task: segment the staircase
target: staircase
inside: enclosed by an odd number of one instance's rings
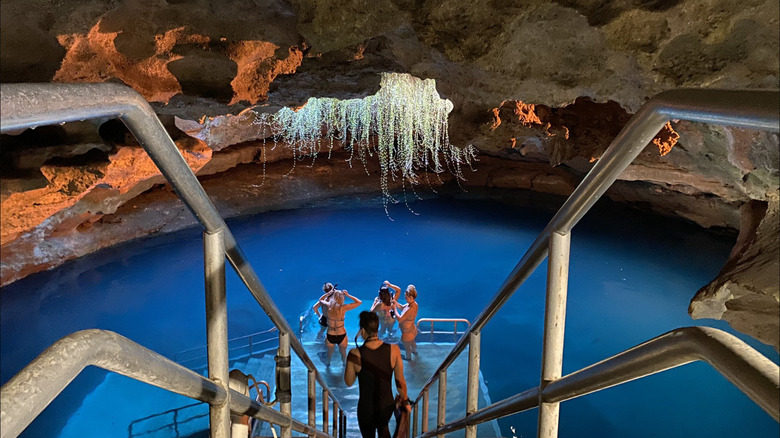
[[[209,436],[208,404],[194,401],[189,398],[113,373],[108,373],[103,381],[90,393],[84,399],[81,405],[68,420],[61,433],[60,438],[81,438],[89,436],[132,438],[136,437],[149,438],[190,437]],[[275,367],[273,353],[260,356],[246,357],[230,362],[230,369],[241,369],[244,373],[253,375],[259,380],[266,380],[273,386]],[[118,410],[112,407],[117,400],[121,400],[126,408]],[[193,370],[205,376],[207,372],[205,366]],[[253,399],[256,394],[252,391]]]
[[[669,90],[656,95],[639,109],[555,216],[543,230],[466,333],[451,350],[447,344],[420,344],[421,359],[408,363],[405,373],[411,396],[421,389],[430,393],[430,404],[437,405],[432,388],[440,373],[448,372],[447,423],[469,411],[468,418],[442,427],[450,437],[466,429],[469,437],[499,436],[495,418],[539,407],[539,436],[558,437],[559,406],[561,402],[698,360],[706,360],[774,418],[780,422],[780,373],[778,366],[731,334],[705,327],[678,328],[571,374],[562,377],[562,363],[571,230],[666,123],[679,119],[779,132],[778,91]],[[213,404],[214,436],[226,437],[230,432],[225,421],[231,407],[223,403],[229,393],[213,381],[193,375],[165,358],[115,333],[98,330],[81,330],[56,342],[2,387],[2,436],[17,436],[81,370],[78,366],[94,365],[144,381],[152,368],[164,390],[111,373],[88,397],[64,427],[62,436],[201,436],[209,416],[200,417],[198,409],[209,410],[204,403],[192,404],[192,398]],[[209,355],[224,358],[228,353],[226,308],[218,304],[225,298],[225,257],[281,334],[280,351],[301,355],[316,375],[324,366],[317,354],[324,349],[323,343],[302,343],[276,307],[224,221],[148,103],[138,93],[120,84],[99,84],[2,84],[2,133],[8,133],[42,125],[104,117],[119,117],[144,147],[203,228],[208,330],[213,339]],[[481,329],[545,259],[549,258],[541,384],[491,405],[482,377],[478,372]],[[347,436],[355,436],[356,388],[345,388],[341,382],[343,370],[338,362],[318,378],[321,386],[331,388],[348,416]],[[296,419],[307,421],[307,369],[293,356],[293,414],[291,429],[321,435]],[[466,360],[460,356],[468,344],[472,373],[469,410],[463,410]],[[270,419],[278,418],[250,403],[236,411]],[[216,378],[226,382],[228,369],[222,368]],[[428,430],[436,428],[430,410],[428,414]],[[231,364],[231,368],[250,367],[248,358],[245,364]],[[263,380],[261,371],[245,370]],[[188,393],[188,399],[166,391]],[[209,390],[190,391],[194,384]],[[84,419],[86,406],[92,413]],[[163,418],[170,415],[170,428]],[[117,409],[119,398],[124,405]]]
[[[343,408],[347,416],[347,437],[359,437],[360,433],[358,428],[356,411],[359,393],[357,385],[347,388],[343,380],[343,368],[338,351],[335,350],[330,369],[326,367],[323,360],[326,347],[322,341],[307,340],[303,342],[304,348],[322,374],[323,378],[339,400],[344,404]],[[429,377],[453,347],[453,343],[418,343],[419,358],[412,361],[404,361],[404,373],[410,395],[418,393]],[[467,359],[465,356],[456,360],[449,370],[449,381],[447,397],[447,421],[454,420],[465,411],[465,387],[467,371]],[[297,358],[292,359],[292,416],[299,421],[308,422],[307,400],[307,370]],[[478,437],[501,437],[498,422],[494,420],[478,425]],[[492,404],[480,372],[479,408]],[[316,423],[318,429],[322,430],[322,393],[317,393]],[[268,426],[264,424],[255,436],[269,437],[273,436]],[[433,408],[429,414],[429,430],[436,426],[436,412]],[[438,394],[431,393],[430,406],[436,406]],[[464,437],[464,431],[456,431],[447,437]],[[332,426],[332,405],[329,409],[330,416],[329,431]],[[395,426],[395,420],[391,418],[390,427],[392,433]]]

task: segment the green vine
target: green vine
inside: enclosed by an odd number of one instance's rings
[[[448,134],[448,115],[453,108],[452,102],[439,96],[433,79],[422,80],[406,74],[383,73],[378,93],[361,99],[340,100],[332,98],[311,98],[297,111],[286,107],[271,115],[264,114],[255,123],[270,126],[276,143],[280,142],[292,149],[295,162],[311,157],[313,161],[326,144],[330,156],[334,139],[341,141],[351,153],[349,161],[358,160],[365,164],[369,157],[378,156],[381,170],[381,187],[387,211],[388,200],[395,202],[389,192],[389,181],[402,178],[402,187],[419,185],[418,173],[427,170],[440,173],[447,169],[459,180],[463,180],[462,165],[472,163],[476,150],[471,146],[460,148],[450,145]]]

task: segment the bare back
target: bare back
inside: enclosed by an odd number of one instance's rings
[[[345,326],[344,328],[345,311],[343,305],[335,304],[332,307],[328,306],[327,314],[328,318],[328,326],[327,333],[334,335],[340,335],[346,333]]]

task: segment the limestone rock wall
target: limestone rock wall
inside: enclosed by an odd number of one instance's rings
[[[514,188],[568,195],[638,108],[657,92],[679,87],[777,89],[780,75],[780,7],[775,0],[665,0],[650,2],[565,0],[516,2],[493,0],[488,2],[407,0],[321,2],[310,0],[84,0],[3,0],[0,20],[0,82],[123,82],[150,100],[188,162],[202,179],[224,214],[232,215],[305,205],[341,196],[375,196],[380,190],[375,161],[362,170],[322,156],[311,166],[292,169],[291,154],[253,121],[284,106],[300,107],[311,97],[359,98],[376,93],[382,71],[435,79],[441,96],[453,101],[449,138],[455,147],[476,146],[480,158],[464,184],[476,187]],[[192,225],[193,221],[122,125],[105,119],[3,135],[0,153],[2,217],[0,283],[6,283],[124,240]],[[778,144],[778,134],[675,121],[666,127],[606,194],[613,199],[640,205],[659,214],[685,218],[703,226],[740,229],[740,243],[721,275],[698,294],[691,306],[692,316],[722,317],[741,329],[777,346],[777,339],[763,335],[780,318],[777,291],[777,244],[766,236],[777,236]],[[334,172],[350,176],[333,185]],[[750,254],[768,254],[768,261]]]
[[[777,225],[780,220],[778,200],[778,193],[773,193],[768,203],[752,202],[743,205],[743,222],[738,241],[729,259],[716,280],[700,290],[691,302],[689,312],[693,318],[710,318],[727,320],[737,330],[748,332],[764,343],[777,346],[780,342],[780,325],[777,318],[780,295],[777,278],[780,273],[780,235],[777,231]],[[763,318],[755,317],[758,312],[765,314]]]

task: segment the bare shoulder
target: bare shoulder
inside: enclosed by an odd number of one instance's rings
[[[391,348],[391,357],[399,357],[401,356],[400,349],[398,344],[389,344]]]

